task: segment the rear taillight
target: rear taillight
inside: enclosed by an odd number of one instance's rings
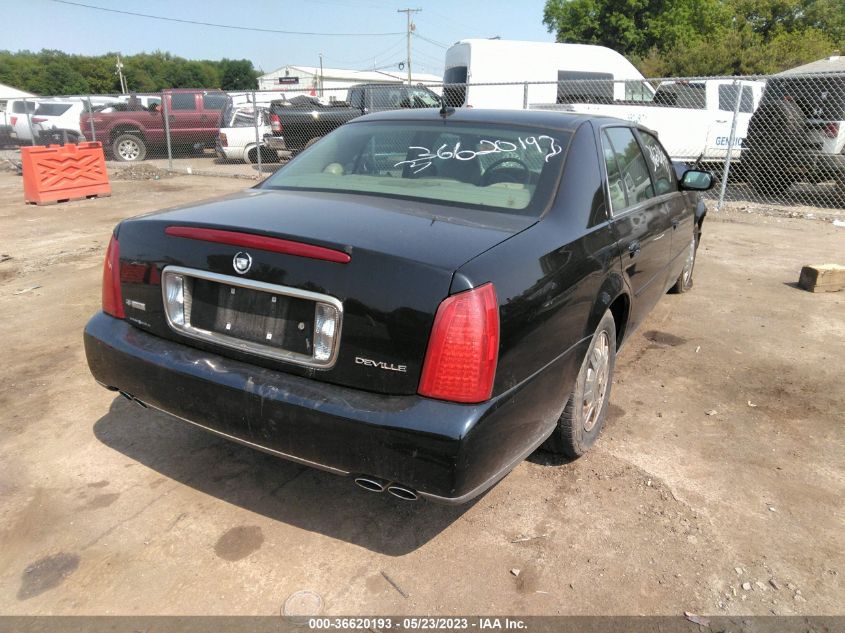
[[[837,138],[839,133],[840,125],[838,121],[826,123],[823,130],[825,135],[830,138]]]
[[[270,121],[271,131],[275,134],[281,134],[283,131],[283,127],[280,118],[277,114],[270,114]]]
[[[15,126],[17,121],[17,117],[12,116],[11,118],[10,116],[10,124],[11,126]]]
[[[422,372],[418,391],[420,395],[436,399],[467,403],[477,403],[490,399],[498,359],[499,329],[498,303],[493,283],[488,283],[477,288],[448,297],[440,305],[436,314]]]
[[[221,132],[219,135],[218,139],[221,146],[222,147],[228,147],[228,142],[226,134]]]
[[[42,123],[46,121],[47,119],[43,117],[32,117],[30,121],[34,124]]]
[[[102,311],[117,318],[125,318],[125,314],[123,306],[120,282],[119,245],[118,241],[114,235],[112,235],[106,254],[103,271],[102,292]]]

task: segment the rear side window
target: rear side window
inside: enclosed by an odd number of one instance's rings
[[[444,75],[443,100],[447,106],[458,107],[464,105],[466,98],[467,66],[458,66],[446,69]]]
[[[379,109],[399,109],[402,105],[402,101],[406,98],[405,89],[403,86],[379,86],[370,88],[371,102],[371,107]]]
[[[591,103],[612,103],[614,90],[613,74],[602,72],[568,71],[558,71],[558,83],[556,103],[560,104],[584,102]]]
[[[651,169],[654,177],[654,187],[657,195],[661,195],[667,193],[677,190],[676,177],[675,172],[670,159],[657,139],[652,135],[642,131],[638,131],[644,150],[644,154]]]
[[[655,94],[654,99],[655,104],[681,108],[696,109],[706,109],[706,84],[702,83],[692,83],[684,81],[678,81],[673,83],[665,83],[659,86]]]
[[[228,101],[228,95],[211,93],[213,94],[204,94],[202,98],[203,104],[203,109],[208,110],[222,110]]]
[[[41,103],[35,111],[35,115],[56,116],[60,116],[70,109],[71,104],[59,104]]]
[[[175,93],[171,95],[171,104],[173,110],[196,110],[195,95],[192,93]]]
[[[631,206],[654,197],[655,193],[652,184],[647,163],[638,143],[631,129],[626,127],[614,127],[603,130],[602,141],[606,157],[608,149],[612,151],[617,167],[618,176],[627,201],[627,206]],[[612,205],[614,195],[609,181]],[[614,212],[619,210],[615,204],[611,207]]]
[[[16,114],[23,114],[27,112],[33,113],[36,108],[36,103],[34,102],[14,101],[12,108],[12,112]]]
[[[719,107],[720,110],[733,112],[736,108],[737,90],[737,86],[729,84],[723,84],[718,86]],[[752,88],[749,86],[743,86],[741,95],[739,112],[746,113],[751,113],[753,110],[753,99]]]

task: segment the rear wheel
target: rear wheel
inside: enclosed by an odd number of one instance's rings
[[[679,277],[670,291],[677,294],[681,294],[690,290],[693,285],[693,274],[697,250],[697,240],[694,236],[686,250],[686,257],[684,267]]]
[[[278,154],[274,151],[265,147],[260,148],[261,154],[261,160],[263,164],[271,163],[275,163],[279,161]],[[250,164],[257,164],[259,150],[253,147],[246,153],[246,161]]]
[[[607,412],[615,363],[616,347],[616,328],[612,313],[608,310],[604,314],[593,336],[576,380],[574,389],[567,401],[556,428],[543,446],[547,450],[573,458],[578,457],[583,454],[595,443],[602,429]]]
[[[147,149],[143,140],[138,135],[128,134],[122,134],[115,138],[112,144],[112,152],[114,156],[118,161],[127,162],[133,162],[145,160]]]
[[[749,175],[748,181],[755,192],[761,195],[781,195],[795,183],[793,177],[783,172],[768,171],[764,171],[757,169],[753,169]]]

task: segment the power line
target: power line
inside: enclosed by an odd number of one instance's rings
[[[349,61],[348,59],[341,62],[352,66],[366,62],[370,62],[376,59],[399,53],[397,49],[404,43],[405,38],[404,35],[399,39],[397,40],[387,48],[376,54],[370,55],[363,58]],[[339,59],[335,57],[328,57],[327,60],[333,63],[338,63]]]
[[[202,26],[235,30],[291,35],[329,36],[350,37],[364,36],[368,37],[381,36],[402,35],[402,32],[369,33],[336,33],[314,32],[291,31],[265,28],[236,26],[160,16],[127,11],[102,7],[64,0],[49,0],[56,3],[136,17],[172,22]]]
[[[447,49],[451,46],[436,41],[423,36],[418,33],[414,32],[413,35],[418,38],[429,43],[444,49]]]

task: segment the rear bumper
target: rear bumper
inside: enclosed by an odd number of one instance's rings
[[[228,148],[223,148],[218,141],[215,145],[215,153],[219,158],[227,160],[234,158],[228,154],[231,152],[231,148],[227,147]]]
[[[742,156],[747,156],[746,161],[749,165],[758,166],[761,171],[784,172],[799,176],[803,175],[812,176],[832,176],[838,174],[845,173],[845,155],[788,148],[783,148],[779,151],[764,152],[747,150]]]
[[[281,151],[288,150],[285,142],[284,137],[271,135],[268,134],[263,136],[264,145],[274,150]]]
[[[388,396],[337,386],[236,361],[151,335],[122,321],[100,313],[89,320],[84,333],[86,356],[92,373],[99,384],[128,393],[150,406],[234,440],[291,460],[337,474],[375,476],[413,489],[421,496],[443,503],[463,503],[486,491],[543,442],[553,429],[563,403],[550,401],[549,394],[556,395],[570,363],[564,357],[530,380],[496,398],[478,405],[462,405],[413,396]]]

